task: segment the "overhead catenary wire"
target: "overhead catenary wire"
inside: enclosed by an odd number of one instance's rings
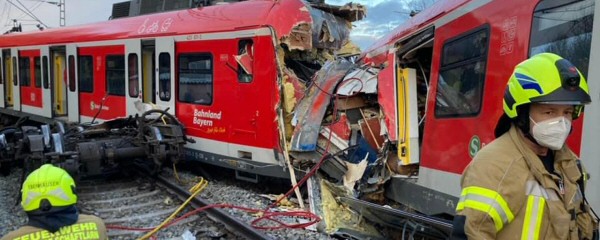
[[[30,11],[29,8],[23,4],[20,0],[16,0],[30,15],[33,18],[41,24],[47,28],[49,28],[49,26],[48,26],[44,23],[38,18],[37,17],[33,12],[36,9],[40,6],[41,6],[42,2],[38,2],[36,6],[35,4]]]
[[[23,9],[19,6],[10,0],[5,0],[13,6],[15,7],[30,17],[36,20],[41,24],[47,28],[50,28],[44,23],[32,13],[31,13],[27,7],[20,2],[20,0],[16,0],[19,4],[23,6],[26,9]]]
[[[25,15],[27,15],[33,18],[28,12],[24,10],[19,6],[14,3],[10,0],[6,0],[6,2],[17,8],[17,9],[21,11],[21,15],[20,15],[16,18],[20,18],[24,16]],[[9,17],[11,16],[7,15],[7,21],[11,18]]]

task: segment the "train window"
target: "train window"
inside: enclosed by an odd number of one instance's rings
[[[43,56],[42,59],[42,78],[44,90],[49,88],[49,78],[48,80],[49,72],[49,65],[48,58],[47,56]]]
[[[30,86],[31,82],[31,78],[30,61],[29,57],[19,57],[19,70],[20,86]]]
[[[121,96],[125,96],[125,60],[124,55],[114,55],[112,56],[106,56],[106,75],[107,83],[106,85],[108,94],[113,95]]]
[[[550,52],[555,53],[570,61],[587,77],[592,36],[592,32],[595,0],[544,0],[537,5],[533,13],[533,18],[529,52],[530,56],[544,52]]]
[[[204,53],[195,53],[191,54],[183,54],[179,55],[178,67],[179,84],[178,89],[179,101],[188,103],[192,103],[204,105],[208,105],[212,104],[213,94],[213,76],[212,55]]]
[[[489,27],[487,26],[450,40],[444,44],[436,96],[435,117],[447,117],[476,116],[480,111],[481,107],[485,74],[487,51],[489,43]]]
[[[68,61],[68,65],[69,71],[68,70],[69,86],[69,91],[74,92],[75,92],[76,88],[75,69],[75,60],[73,55],[69,55]]]
[[[17,72],[17,62],[16,57],[13,57],[12,60],[12,66],[13,70],[12,73],[13,85],[15,86],[19,85],[16,83],[18,83]]]
[[[164,52],[159,54],[159,98],[163,101],[169,101],[171,98],[171,91],[170,87],[171,85],[171,65],[170,54]]]
[[[94,87],[94,71],[93,56],[81,56],[81,54],[78,58],[78,64],[79,86],[79,92],[93,93]]]
[[[41,65],[40,58],[38,57],[34,57],[34,71],[35,77],[34,75],[35,81],[35,87],[37,88],[41,88],[42,83],[41,76]]]
[[[252,72],[253,74],[253,64],[254,56],[253,41],[250,39],[239,40],[238,47],[238,54],[235,58],[238,63],[238,81],[241,83],[248,83],[252,82],[253,77]]]
[[[128,91],[130,97],[138,97],[139,93],[138,87],[139,85],[139,79],[138,62],[138,58],[137,54],[133,53],[130,53],[128,57],[128,75],[129,87]]]

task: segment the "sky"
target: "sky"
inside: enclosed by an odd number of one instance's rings
[[[352,0],[352,2],[361,4],[367,6],[367,19],[353,23],[354,28],[351,34],[351,40],[364,49],[371,45],[374,41],[388,33],[402,22],[409,18],[408,14],[410,10],[406,2],[419,1],[435,1],[433,0]],[[51,28],[59,27],[59,7],[48,2],[58,2],[58,0],[0,0],[0,33],[4,33],[12,27],[12,19],[16,19],[22,23],[23,31],[32,31],[38,29],[35,25],[39,23],[18,8],[25,9],[23,5],[27,7],[36,17]],[[112,6],[113,3],[126,1],[124,0],[66,0],[66,22],[67,26],[103,21],[107,20],[111,14]],[[326,4],[341,5],[351,1],[347,0],[326,0]]]

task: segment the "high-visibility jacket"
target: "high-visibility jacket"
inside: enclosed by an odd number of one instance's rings
[[[1,240],[29,240],[60,239],[94,240],[103,240],[107,239],[107,230],[102,220],[96,216],[80,214],[76,223],[71,225],[62,227],[58,231],[51,233],[47,230],[31,226],[24,226],[8,234],[0,239]]]
[[[592,239],[593,229],[597,227],[597,220],[590,215],[589,206],[583,202],[582,190],[576,182],[583,176],[577,165],[577,156],[566,146],[555,152],[555,174],[551,174],[547,171],[539,157],[526,145],[524,138],[514,125],[509,131],[483,148],[465,170],[461,179],[462,192],[457,208],[457,217],[464,220],[464,231],[469,239],[579,239]]]

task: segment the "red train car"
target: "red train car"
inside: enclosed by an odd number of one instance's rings
[[[189,158],[255,174],[282,177],[290,177],[286,171],[277,119],[285,117],[278,111],[280,107],[282,82],[286,74],[283,66],[289,55],[313,51],[335,51],[347,42],[349,33],[348,20],[339,16],[348,15],[357,16],[354,10],[345,10],[323,4],[311,4],[298,0],[273,1],[255,0],[119,19],[93,24],[25,33],[13,33],[0,36],[0,47],[2,72],[0,82],[0,109],[4,114],[29,116],[83,123],[98,122],[141,113],[147,108],[169,109],[186,127],[188,136],[196,140],[196,144],[189,144],[187,154]],[[325,43],[317,36],[330,36]]]
[[[404,146],[407,134],[390,134],[390,140],[397,142],[399,150],[398,155],[409,154],[420,156],[409,163],[418,163],[418,176],[408,178],[401,175],[393,176],[385,196],[428,214],[453,213],[460,193],[460,175],[480,148],[494,139],[494,129],[502,110],[502,102],[505,86],[515,65],[529,56],[542,52],[554,52],[570,60],[587,76],[590,67],[595,65],[589,59],[592,40],[595,1],[591,0],[544,0],[536,1],[448,0],[439,2],[413,17],[365,51],[363,55],[364,61],[375,66],[384,66],[379,75],[379,100],[385,115],[386,124],[389,129],[402,128],[402,110],[408,106],[419,110],[413,125],[405,126],[414,130],[410,137],[417,139],[419,144]],[[575,120],[569,144],[576,153],[580,151],[583,120]],[[404,89],[403,80],[414,81],[416,89]],[[411,90],[417,95],[412,102],[403,96],[408,95]]]

